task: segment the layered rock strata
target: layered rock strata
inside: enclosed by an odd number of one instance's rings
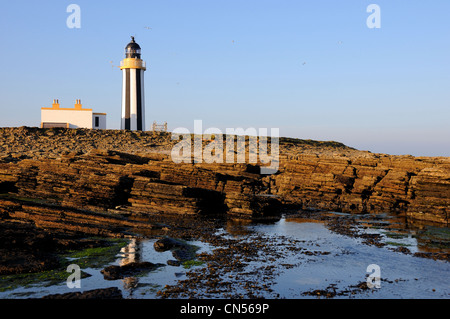
[[[394,156],[355,150],[335,142],[319,142],[280,138],[279,170],[273,175],[259,175],[259,163],[239,163],[235,164],[217,163],[174,163],[171,158],[170,151],[175,143],[168,134],[145,132],[20,128],[0,128],[0,193],[13,195],[19,197],[41,199],[59,206],[101,212],[109,214],[129,212],[135,214],[165,213],[170,214],[225,214],[241,218],[265,218],[278,215],[283,207],[309,208],[348,212],[393,212],[407,216],[411,220],[430,221],[448,226],[450,196],[450,159],[446,157],[428,157]],[[31,213],[19,213],[30,209],[22,206],[18,213],[9,207],[6,214],[34,219]],[[36,220],[49,218],[47,213],[41,212]]]

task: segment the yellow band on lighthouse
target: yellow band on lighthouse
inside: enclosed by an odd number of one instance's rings
[[[140,59],[130,58],[124,58],[120,63],[120,69],[141,69],[145,71],[146,69],[146,65],[144,61]]]

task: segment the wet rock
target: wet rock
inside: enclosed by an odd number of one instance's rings
[[[122,279],[126,277],[134,276],[138,275],[143,272],[146,272],[154,270],[165,265],[161,264],[156,264],[149,262],[133,262],[122,266],[118,266],[114,265],[104,268],[101,272],[106,280],[113,280]]]
[[[195,247],[194,247],[183,241],[177,239],[165,237],[160,239],[154,243],[154,247],[156,251],[161,252],[171,250],[173,256],[176,260],[176,262],[172,261],[167,261],[174,264],[178,262],[184,261],[191,260],[195,258]]]
[[[59,260],[54,254],[24,249],[13,251],[0,249],[0,275],[4,275],[28,273],[32,273],[55,269],[60,266]]]
[[[412,255],[415,257],[428,258],[436,260],[443,260],[450,261],[450,253],[442,252],[417,252]]]
[[[20,222],[9,219],[0,219],[0,275],[31,273],[55,269],[61,265],[57,254],[62,251],[98,247],[105,245],[107,243],[99,239],[88,239],[76,234],[60,231],[55,231],[39,228],[32,223]],[[19,208],[11,202],[12,207]]]
[[[411,252],[407,247],[401,246],[399,247],[397,247],[390,250],[394,251],[399,252],[406,254],[411,254]]]
[[[306,295],[319,297],[332,298],[336,296],[336,289],[334,285],[331,285],[325,289],[318,289],[311,291],[304,292],[303,295]]]
[[[278,198],[271,196],[256,195],[250,194],[232,193],[227,195],[225,202],[228,208],[228,215],[239,218],[244,218],[256,220],[257,219],[268,219],[280,216],[281,207],[281,203]]]
[[[167,263],[168,265],[173,266],[179,266],[181,265],[181,261],[177,260],[168,260]]]
[[[188,247],[182,247],[184,248],[179,248],[172,251],[172,254],[175,259],[179,261],[184,261],[191,260],[195,258],[195,253],[192,248]]]
[[[52,232],[84,235],[88,234],[98,236],[121,237],[127,228],[140,228],[143,230],[149,230],[155,228],[151,223],[131,220],[121,215],[115,214],[108,214],[68,207],[63,207],[41,201],[37,201],[32,199],[27,200],[12,198],[5,200],[0,197],[0,215],[6,215],[9,221],[17,221],[12,228],[20,229],[20,224],[33,224],[33,227],[39,229],[46,229],[47,232],[52,233]],[[37,246],[51,246],[54,239],[52,236],[48,236],[39,241],[46,240],[46,243],[41,243]],[[34,238],[25,237],[29,241]],[[18,233],[15,237],[21,238]]]
[[[43,299],[123,299],[121,291],[116,287],[110,287],[112,288],[99,289],[91,290],[83,292],[72,292],[61,294],[56,294],[48,295],[41,298]]]
[[[154,243],[154,247],[156,251],[161,252],[162,252],[170,250],[177,248],[184,249],[188,249],[190,246],[184,242],[173,238],[166,237],[158,240]]]

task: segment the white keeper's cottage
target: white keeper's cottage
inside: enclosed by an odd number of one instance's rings
[[[106,129],[106,113],[94,113],[92,109],[84,108],[82,107],[81,100],[77,99],[74,108],[61,108],[58,100],[53,100],[52,107],[41,107],[41,128],[59,127],[72,128]]]

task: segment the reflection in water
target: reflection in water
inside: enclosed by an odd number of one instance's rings
[[[141,244],[141,242],[134,238],[133,238],[127,246],[123,247],[120,251],[123,257],[119,262],[119,265],[122,266],[133,262],[137,262],[141,261],[142,242]]]
[[[450,295],[447,277],[450,270],[448,262],[416,257],[413,253],[430,249],[430,243],[439,246],[439,252],[448,252],[450,247],[450,229],[446,227],[434,227],[430,226],[414,227],[398,223],[398,218],[381,217],[368,214],[350,215],[328,213],[328,217],[339,217],[345,230],[351,227],[352,231],[340,233],[327,228],[328,218],[321,220],[318,214],[316,220],[300,216],[289,216],[270,226],[256,225],[252,227],[266,236],[282,239],[285,245],[291,239],[295,239],[302,250],[283,251],[276,265],[290,265],[277,276],[272,287],[280,296],[287,298],[309,298],[304,292],[317,291],[321,294],[326,291],[337,292],[335,298],[446,298]],[[382,289],[355,289],[367,280],[367,266],[371,264],[376,264],[381,267],[382,281]],[[379,234],[380,241],[384,246],[365,244],[365,238],[372,238],[371,236],[358,238],[358,234]],[[327,254],[305,254],[305,252],[317,253],[318,250]],[[399,247],[408,248],[410,252],[406,253],[404,249],[398,251]],[[349,223],[344,222],[348,217]]]
[[[419,252],[430,253],[435,252],[450,253],[450,232],[448,227],[436,226],[432,223],[417,222],[407,221],[404,216],[391,214],[363,214],[358,220],[360,228],[375,231],[383,235],[387,244],[407,247],[413,252]]]
[[[287,222],[304,223],[322,223],[323,225],[324,221],[322,220],[315,219],[309,218],[304,218],[300,217],[290,218],[288,217],[284,220]]]
[[[285,227],[293,228],[291,224],[316,223],[326,226],[329,220],[334,220],[337,218],[351,221],[351,227],[356,233],[379,234],[383,242],[390,247],[395,248],[403,247],[408,249],[413,253],[417,252],[430,253],[438,252],[443,253],[450,253],[450,228],[421,222],[420,223],[408,221],[404,215],[399,214],[381,213],[377,214],[373,213],[367,213],[357,214],[334,212],[322,212],[318,211],[314,213],[305,213],[301,212],[284,216],[278,221],[257,222],[249,220],[235,219],[231,219],[227,220],[222,231],[221,235],[237,237],[251,235],[259,226],[264,228],[264,225],[272,225],[271,228],[276,229],[281,233],[286,231]]]
[[[242,236],[247,235],[251,232],[249,228],[247,226],[251,225],[252,221],[251,220],[237,219],[230,219],[226,221],[225,229],[228,234],[234,236]]]
[[[221,258],[224,248],[210,243],[195,241],[188,242],[199,247],[197,254],[205,253],[212,256],[216,253],[218,267],[208,267],[208,262],[198,266],[199,279],[209,270],[224,271],[219,278],[230,285],[226,292],[240,293],[259,292],[250,288],[253,283],[261,282],[272,290],[259,290],[263,297],[302,298],[316,297],[303,293],[317,290],[335,289],[343,294],[334,298],[450,298],[449,282],[450,266],[448,261],[414,257],[415,252],[450,252],[450,228],[407,223],[402,216],[384,214],[300,213],[289,215],[271,223],[254,222],[239,220],[228,220],[217,233],[225,239],[231,239],[232,251],[242,262],[240,268],[229,267],[234,260]],[[99,269],[82,269],[91,275],[82,279],[83,290],[89,290],[113,286],[121,289],[125,298],[157,298],[157,291],[168,285],[179,285],[181,281],[191,278],[183,265],[177,267],[166,263],[174,258],[171,251],[159,252],[154,249],[156,238],[130,239],[128,246],[122,248],[115,264],[122,266],[130,263],[147,261],[167,264],[156,271],[106,283]],[[48,286],[47,281],[41,286],[21,287],[0,292],[0,298],[39,297],[53,293],[69,293],[66,284]],[[333,231],[326,226],[329,221],[335,221],[335,216],[352,222],[341,225],[351,227],[352,231],[368,234],[378,234],[385,247],[363,244],[363,240]],[[381,266],[382,288],[375,290],[361,290],[353,295],[354,286],[366,281],[368,264],[375,264]],[[211,283],[199,280],[194,290],[205,291],[211,288]],[[258,245],[257,253],[253,256],[247,252],[248,243]],[[224,296],[220,291],[210,296],[219,298]],[[227,249],[226,241],[217,241]],[[411,253],[404,253],[407,247]]]
[[[120,251],[122,257],[119,262],[119,266],[123,266],[134,262],[138,262],[142,261],[141,255],[142,249],[142,242],[134,238],[133,238],[127,246],[123,247]],[[129,290],[137,287],[139,280],[137,277],[126,277],[122,279],[123,289]]]

